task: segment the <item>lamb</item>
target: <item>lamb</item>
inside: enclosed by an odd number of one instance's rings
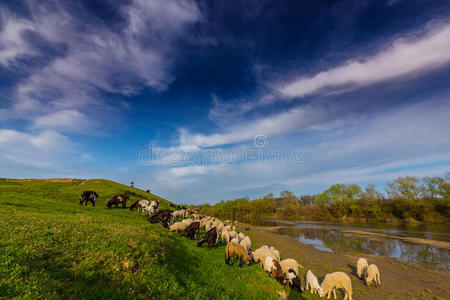
[[[250,265],[251,261],[253,260],[251,255],[249,255],[244,247],[238,244],[233,243],[229,243],[226,248],[225,262],[229,265],[232,258],[238,258],[240,262],[239,266],[242,267],[243,262],[244,262],[248,265]]]
[[[369,285],[373,282],[375,286],[381,286],[380,275],[378,268],[375,264],[372,264],[367,267],[367,276],[365,279],[367,285]]]
[[[230,242],[231,243],[239,244],[239,243],[237,239],[238,238],[232,238]]]
[[[247,251],[247,252],[251,252],[251,245],[249,245],[245,239],[242,239],[239,244],[245,247]]]
[[[327,297],[329,300],[332,292],[336,300],[336,294],[335,290],[340,288],[344,289],[345,293],[344,300],[352,300],[352,290],[351,281],[349,276],[343,272],[335,272],[326,275],[321,285],[322,289],[323,289],[322,294],[319,294],[320,297],[328,296]]]
[[[177,222],[175,223],[169,227],[170,231],[182,231],[188,226],[185,223],[181,222]]]
[[[285,259],[281,261],[280,262],[280,263],[282,270],[284,274],[287,274],[288,270],[290,269],[294,271],[295,271],[296,274],[298,274],[298,269],[299,265],[295,259]]]
[[[224,230],[223,232],[222,230],[222,243],[224,244],[228,244],[230,241],[230,237],[229,232]]]
[[[287,273],[285,273],[285,280],[284,284],[288,283],[290,287],[296,290],[300,293],[302,293],[304,290],[301,284],[301,280],[297,273],[293,270],[292,269],[288,269]]]
[[[306,281],[306,290],[311,290],[312,295],[313,294],[316,293],[320,295],[324,294],[323,293],[323,290],[321,286],[319,285],[317,277],[313,274],[311,270],[308,270],[305,281]]]
[[[366,276],[364,275],[366,270],[364,269],[368,267],[368,263],[366,259],[364,258],[359,258],[357,262],[357,275],[358,277],[363,279]]]

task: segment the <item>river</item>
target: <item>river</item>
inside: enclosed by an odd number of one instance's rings
[[[450,250],[431,245],[411,242],[396,237],[410,237],[447,242],[450,242],[450,224],[409,224],[401,225],[379,224],[357,224],[324,222],[302,221],[268,220],[260,220],[256,222],[253,220],[252,224],[266,226],[280,226],[275,232],[286,237],[298,240],[303,243],[311,245],[320,251],[331,252],[343,250],[351,250],[355,252],[372,254],[376,255],[394,257],[407,262],[412,262],[418,264],[436,264],[445,268],[450,268]],[[355,235],[350,235],[345,233],[346,230],[352,230],[383,234],[395,237],[379,237],[373,238]]]

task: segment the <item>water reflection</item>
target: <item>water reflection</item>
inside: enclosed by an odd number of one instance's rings
[[[280,226],[277,233],[298,240],[303,243],[312,245],[317,249],[323,251],[332,252],[339,249],[346,250],[350,249],[358,252],[393,257],[397,258],[404,261],[420,264],[437,264],[450,269],[450,251],[429,245],[417,244],[406,242],[402,240],[393,238],[375,237],[370,239],[353,235],[344,235],[340,230],[361,230],[392,235],[417,237],[445,241],[450,241],[450,231],[447,225],[390,225],[382,224],[372,225],[364,224],[358,225],[352,224],[330,223],[321,222],[287,221],[280,220],[272,221],[265,221],[259,220],[257,225]]]

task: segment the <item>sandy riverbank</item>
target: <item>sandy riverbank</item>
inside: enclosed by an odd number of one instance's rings
[[[306,268],[299,270],[303,277],[308,269],[312,270],[321,282],[325,274],[336,271],[342,271],[350,275],[355,271],[356,260],[360,257],[366,257],[370,263],[376,264],[380,270],[382,284],[380,288],[368,287],[359,279],[353,275],[351,275],[354,295],[354,299],[450,299],[450,270],[432,266],[418,266],[414,264],[403,262],[394,258],[340,251],[333,253],[322,252],[309,245],[305,245],[298,241],[287,238],[275,233],[276,227],[262,227],[243,224],[238,226],[238,230],[243,231],[251,237],[255,248],[264,244],[272,246],[280,250],[282,258],[294,258]],[[347,234],[361,234],[361,232],[351,232]],[[243,230],[248,225],[250,230]]]

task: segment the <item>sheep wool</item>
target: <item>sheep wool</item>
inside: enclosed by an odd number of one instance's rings
[[[185,223],[181,222],[177,222],[173,224],[169,227],[170,231],[180,231],[184,230],[187,227]]]
[[[250,252],[251,251],[251,247],[244,238],[243,240],[241,240],[239,244],[242,246],[244,246],[246,248],[247,252]]]
[[[263,267],[266,272],[271,274],[274,267],[273,262],[273,258],[271,256],[267,256],[264,261]]]
[[[237,239],[238,238],[232,238],[230,242],[230,243],[234,243],[239,245],[239,243]]]
[[[373,282],[375,286],[381,286],[380,275],[378,268],[375,264],[372,264],[368,266],[367,271],[366,284],[369,285]]]
[[[329,298],[332,292],[336,300],[336,294],[335,290],[340,288],[345,291],[345,295],[344,300],[352,300],[352,288],[351,281],[349,276],[343,272],[335,272],[326,275],[321,285],[323,290],[321,297],[325,297]]]
[[[222,231],[222,243],[224,244],[228,244],[230,241],[230,236],[228,231]]]
[[[294,259],[285,259],[281,261],[280,260],[280,265],[284,274],[287,274],[289,269],[292,269],[297,275],[298,273],[298,268],[299,266],[296,260]]]
[[[357,262],[357,274],[359,278],[363,278],[364,273],[364,269],[368,267],[368,263],[366,259],[364,258],[359,258]]]

